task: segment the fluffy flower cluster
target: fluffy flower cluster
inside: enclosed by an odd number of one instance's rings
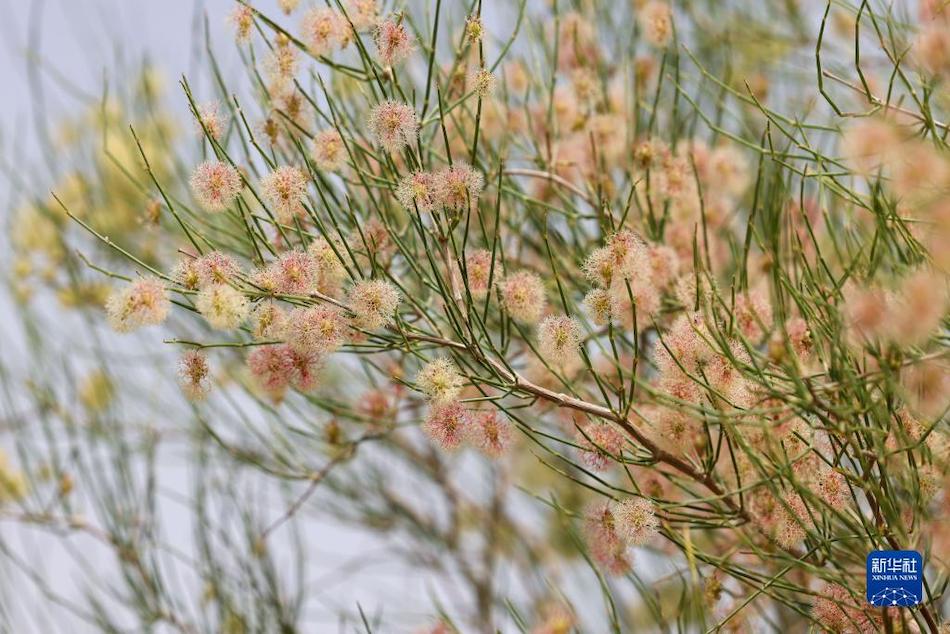
[[[212,284],[202,289],[198,294],[195,300],[195,307],[213,329],[224,331],[231,331],[237,329],[248,317],[250,310],[250,304],[247,298],[242,292],[227,284]]]
[[[660,245],[649,245],[639,236],[630,230],[623,230],[608,237],[605,246],[595,250],[584,263],[584,272],[588,279],[598,286],[585,296],[585,303],[595,323],[604,324],[611,321],[631,329],[636,321],[639,328],[648,325],[660,308],[661,293],[670,286],[678,272],[677,255],[668,247]]]
[[[939,329],[940,324],[950,305],[950,294],[945,277],[931,270],[922,269],[904,278],[894,290],[874,285],[861,287],[851,286],[846,289],[843,315],[851,343],[858,345],[890,342],[902,346],[913,346],[924,342]]]
[[[304,16],[302,23],[302,39],[312,54],[316,56],[327,56],[344,47],[348,44],[350,37],[350,29],[343,16],[333,9],[326,7],[320,7],[309,10]]]
[[[393,323],[400,298],[398,290],[390,283],[384,280],[363,280],[354,285],[348,293],[349,307],[355,316],[354,323],[356,327],[368,330],[376,330]]]
[[[399,182],[395,192],[397,199],[403,207],[409,211],[417,210],[422,213],[430,213],[435,210],[442,209],[459,212],[469,209],[475,210],[483,187],[483,177],[468,164],[458,162],[434,173],[421,171],[410,173]]]
[[[433,403],[428,412],[422,426],[423,432],[443,449],[454,450],[467,443],[491,458],[499,458],[510,450],[512,440],[511,425],[493,411],[469,411],[457,400],[443,403]]]
[[[191,290],[202,288],[214,284],[220,284],[235,281],[240,273],[240,267],[232,257],[220,251],[213,251],[196,258],[184,257],[176,264],[171,276],[176,282],[185,288]]]
[[[470,411],[457,399],[467,381],[449,359],[441,357],[427,363],[416,376],[416,385],[429,402],[430,407],[422,426],[423,431],[444,449],[456,449],[466,442],[493,458],[497,458],[506,453],[512,442],[510,425],[498,416],[495,411]]]
[[[197,401],[202,400],[208,395],[212,386],[211,373],[206,356],[198,351],[192,350],[187,352],[181,357],[178,367],[178,383],[184,393],[190,400]]]
[[[286,334],[287,343],[296,353],[307,354],[325,355],[336,351],[345,342],[349,328],[348,320],[342,309],[329,305],[320,305],[306,308],[296,308],[290,312],[287,319]]]
[[[598,502],[589,506],[585,514],[583,528],[588,550],[594,560],[612,574],[619,575],[624,574],[631,569],[631,561],[627,552],[627,545],[617,531],[617,520],[609,502]]]
[[[410,105],[393,101],[384,101],[373,108],[369,114],[368,127],[375,141],[390,153],[398,153],[407,145],[415,142],[418,131],[418,121],[415,111]]]
[[[190,182],[191,188],[200,205],[208,211],[215,212],[225,211],[234,201],[242,189],[242,178],[235,167],[219,161],[208,161],[201,164],[195,169]]]
[[[281,166],[263,177],[261,181],[261,193],[264,200],[273,212],[277,220],[283,224],[289,224],[296,218],[305,214],[303,203],[306,199],[308,178],[301,169],[291,166]]]
[[[319,372],[322,366],[322,358],[316,355],[298,353],[286,344],[259,346],[248,355],[247,362],[249,370],[257,385],[267,394],[276,401],[282,400],[288,388],[293,387],[303,392],[309,392],[317,388]]]
[[[390,18],[380,24],[377,28],[374,38],[380,61],[385,66],[394,66],[409,57],[414,49],[411,37],[402,22]]]
[[[540,277],[535,273],[527,271],[518,271],[507,276],[501,281],[500,288],[502,302],[505,308],[514,320],[526,324],[534,324],[539,320],[546,307],[546,297],[543,283]]]
[[[457,398],[465,382],[455,365],[448,359],[441,357],[426,364],[418,374],[416,380],[417,385],[422,393],[432,402],[437,404],[453,401]]]
[[[579,351],[582,335],[580,322],[573,317],[552,315],[544,319],[538,327],[538,347],[543,358],[558,366],[564,366],[579,360]]]
[[[145,326],[158,325],[165,321],[170,307],[170,303],[163,283],[155,278],[143,278],[134,281],[123,289],[115,291],[106,301],[106,311],[110,325],[118,332],[129,332]]]
[[[611,511],[615,521],[617,533],[631,546],[642,546],[657,534],[658,522],[652,502],[644,498],[629,498],[611,504]]]
[[[465,262],[466,285],[473,298],[477,300],[484,298],[503,275],[501,264],[494,259],[491,251],[481,249],[473,251],[467,254]]]

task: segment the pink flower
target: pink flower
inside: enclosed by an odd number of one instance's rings
[[[316,56],[323,56],[331,54],[348,40],[348,26],[342,16],[332,9],[325,7],[311,9],[305,14],[302,23],[302,40],[308,47],[311,53]]]
[[[469,432],[471,424],[471,416],[459,402],[454,401],[448,403],[438,404],[431,407],[423,425],[423,431],[444,449],[450,450],[458,448]]]
[[[383,66],[394,66],[408,57],[413,52],[413,44],[409,34],[403,24],[392,19],[388,19],[377,27],[374,38],[377,47],[380,60]]]
[[[812,610],[812,616],[823,628],[829,631],[843,633],[868,634],[878,631],[876,626],[865,611],[859,607],[857,600],[843,586],[836,584],[827,584],[818,592]]]
[[[268,87],[271,92],[277,94],[286,94],[292,90],[292,83],[299,65],[299,54],[297,48],[284,39],[278,39],[277,43],[264,59],[263,66],[265,74],[268,80]]]
[[[607,291],[601,288],[596,288],[587,293],[583,301],[584,305],[588,312],[594,324],[602,326],[607,325],[610,320],[610,310],[611,308],[610,295]]]
[[[286,344],[261,346],[250,353],[247,360],[251,373],[258,385],[275,400],[280,400],[291,385],[304,392],[310,391],[317,386],[317,374],[321,366],[321,359],[318,355],[297,353]]]
[[[306,295],[312,292],[316,281],[317,265],[315,258],[307,252],[297,250],[293,250],[283,254],[275,264],[276,292],[292,295]]]
[[[649,2],[638,11],[638,19],[647,41],[655,47],[664,47],[670,42],[673,33],[672,12],[670,6],[665,2],[653,0]]]
[[[181,357],[178,367],[178,383],[188,399],[195,401],[202,400],[206,397],[211,388],[211,375],[206,356],[197,350],[189,350]]]
[[[576,440],[581,447],[581,459],[589,468],[595,471],[602,471],[615,461],[614,456],[620,456],[624,443],[624,437],[616,428],[607,423],[593,422],[583,428],[583,434],[578,431]]]
[[[472,91],[480,98],[485,99],[489,97],[494,90],[496,82],[495,76],[487,69],[482,68],[475,71],[469,76],[468,81]]]
[[[373,258],[379,265],[384,266],[395,249],[395,245],[391,241],[388,228],[377,218],[373,217],[364,222],[360,228],[352,233],[350,237],[351,248],[355,251]]]
[[[421,213],[432,213],[436,200],[436,180],[433,174],[423,171],[415,171],[400,180],[395,192],[396,198],[405,209],[410,212],[416,209]]]
[[[339,258],[347,253],[345,248],[337,239],[332,246],[326,238],[318,237],[308,245],[307,252],[315,258],[316,266],[316,289],[321,293],[332,296],[337,296],[340,290],[343,281],[346,276],[346,270]]]
[[[511,432],[511,426],[506,419],[501,419],[497,413],[495,410],[479,412],[473,418],[470,434],[470,442],[487,456],[494,458],[498,458],[508,452],[512,441]]]
[[[276,400],[280,399],[289,387],[294,370],[294,364],[290,348],[285,345],[268,345],[255,348],[248,356],[247,361],[251,373],[258,385]]]
[[[283,224],[290,224],[295,217],[302,216],[305,212],[302,202],[306,199],[307,178],[303,171],[298,168],[290,166],[281,166],[261,179],[261,191],[263,199],[272,209],[277,220]]]
[[[650,247],[648,255],[650,263],[651,275],[653,283],[661,288],[667,288],[675,279],[679,272],[679,258],[675,250],[670,247],[662,245],[655,245]]]
[[[458,211],[476,208],[483,185],[482,175],[467,164],[457,162],[453,166],[439,171],[435,176],[435,198],[437,204],[447,209]]]
[[[503,274],[501,263],[495,262],[492,268],[493,261],[492,252],[487,250],[477,250],[468,254],[466,258],[466,280],[469,291],[474,299],[483,299],[487,294],[490,287],[496,285]]]
[[[454,401],[458,396],[465,383],[465,379],[459,372],[455,364],[442,356],[429,362],[421,369],[416,378],[416,383],[420,391],[433,403],[446,403]]]
[[[321,305],[304,308],[297,308],[291,311],[288,317],[286,332],[287,344],[295,351],[301,353],[317,353],[323,355],[336,351],[345,341],[349,327],[346,317],[341,309],[331,305]]]
[[[737,327],[746,339],[753,343],[759,342],[772,324],[772,307],[764,293],[760,291],[754,291],[737,296],[735,303],[735,318]]]
[[[197,200],[206,210],[213,212],[219,212],[228,208],[240,192],[242,187],[242,180],[240,175],[234,167],[219,161],[207,161],[197,167],[190,180],[190,185]]]
[[[375,330],[383,327],[393,322],[396,309],[400,300],[399,293],[393,285],[384,280],[363,280],[355,285],[349,292],[350,307],[356,318],[355,323],[357,327],[369,330]]]
[[[216,330],[229,331],[237,329],[247,317],[250,311],[250,304],[247,298],[242,292],[227,284],[213,284],[203,288],[195,298],[195,306],[198,311],[207,321],[210,326]]]
[[[289,354],[292,370],[290,378],[293,386],[301,392],[311,392],[317,387],[319,378],[318,374],[323,365],[323,358],[317,354],[308,352],[301,352],[290,349]]]
[[[635,320],[638,329],[642,329],[649,325],[660,309],[660,291],[647,276],[639,275],[634,277],[619,277],[614,279],[608,291],[609,295],[611,319],[626,328],[633,328]]]
[[[653,503],[645,498],[628,498],[622,501],[611,503],[611,511],[614,517],[617,533],[630,545],[639,546],[644,544],[657,534],[658,524]]]
[[[173,280],[182,286],[188,289],[193,290],[199,288],[200,280],[197,265],[197,258],[185,256],[178,261],[170,273]]]
[[[250,35],[253,24],[253,12],[250,7],[243,5],[237,5],[228,17],[228,22],[232,24],[235,29],[236,34],[236,38],[239,43],[245,43],[250,40]]]
[[[375,26],[378,20],[378,10],[376,0],[350,0],[346,4],[346,9],[347,15],[357,31],[365,31]]]
[[[287,324],[287,314],[274,300],[265,300],[258,303],[252,311],[253,333],[255,340],[280,339],[285,336]]]
[[[372,108],[368,120],[368,126],[372,136],[383,148],[392,153],[397,153],[407,145],[415,142],[418,130],[418,122],[416,114],[413,108],[406,104],[393,101],[385,101]]]
[[[613,575],[622,575],[630,570],[631,564],[626,553],[626,544],[619,536],[616,529],[616,520],[609,502],[599,502],[590,506],[585,514],[584,521],[584,533],[589,552],[595,561]]]
[[[195,122],[196,131],[198,135],[203,137],[206,131],[214,140],[220,140],[222,135],[225,122],[220,112],[219,104],[215,102],[202,104],[197,106],[197,118]]]
[[[228,282],[235,276],[240,273],[240,267],[232,257],[219,251],[212,251],[194,260],[194,269],[197,280],[197,287],[203,287],[208,285]]]

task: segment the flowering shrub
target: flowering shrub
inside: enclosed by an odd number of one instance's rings
[[[479,2],[466,13],[439,1],[394,6],[369,0],[313,6],[281,1],[287,20],[238,1],[229,21],[247,66],[250,101],[222,81],[208,104],[197,104],[187,78],[181,86],[198,135],[166,148],[133,136],[135,153],[116,161],[145,197],[153,249],[126,223],[118,234],[78,196],[58,195],[32,236],[13,241],[23,258],[53,255],[78,267],[66,245],[82,245],[81,288],[103,273],[117,283],[103,304],[115,337],[140,329],[176,348],[181,361],[161,368],[192,402],[203,452],[275,480],[300,481],[282,515],[246,520],[233,580],[216,568],[222,555],[204,551],[195,568],[218,615],[202,619],[177,608],[157,569],[139,566],[134,605],[142,623],[163,622],[182,631],[296,631],[308,588],[275,572],[274,532],[302,515],[326,489],[326,512],[342,522],[406,539],[407,566],[435,571],[459,590],[452,605],[414,606],[433,615],[430,631],[833,631],[946,631],[950,561],[950,364],[948,360],[950,179],[945,90],[950,67],[950,13],[941,2],[922,1],[917,18],[886,3],[774,3],[785,24],[776,26],[743,3],[514,3],[489,19]],[[926,552],[926,597],[912,610],[870,608],[863,596],[864,557],[877,549]],[[133,569],[144,544],[119,542],[121,523],[106,538]],[[355,605],[346,607],[348,622],[387,631],[405,624],[377,623]]]

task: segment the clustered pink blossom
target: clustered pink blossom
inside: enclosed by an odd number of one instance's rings
[[[475,208],[483,186],[482,176],[468,164],[457,162],[455,164],[436,173],[434,179],[435,200],[437,205],[453,211],[461,211]]]
[[[612,574],[617,575],[625,574],[631,567],[631,562],[627,552],[627,545],[617,532],[616,518],[609,502],[598,502],[589,506],[584,517],[584,533],[588,549],[594,560]]]
[[[256,383],[275,400],[281,400],[288,388],[292,386],[304,392],[312,391],[318,385],[318,374],[323,361],[318,355],[297,353],[286,344],[258,346],[248,355],[247,364]]]
[[[390,18],[380,24],[377,28],[374,38],[380,61],[385,66],[394,66],[407,58],[412,52],[414,47],[410,36],[402,21]]]
[[[356,327],[368,330],[375,330],[393,323],[400,298],[398,290],[390,283],[384,280],[363,280],[354,285],[350,290],[348,294],[350,310],[354,313]]]
[[[878,626],[860,606],[859,601],[844,587],[838,584],[826,584],[817,592],[812,611],[813,618],[826,630],[839,633],[870,634],[878,631]]]
[[[489,457],[498,459],[510,449],[512,441],[511,424],[496,412],[492,411],[482,411],[474,413],[469,437],[473,445]]]
[[[181,357],[178,367],[178,382],[182,390],[189,399],[195,401],[203,400],[211,390],[211,373],[206,356],[197,350],[189,350]]]
[[[348,31],[349,27],[342,16],[334,10],[327,7],[320,7],[309,10],[304,16],[302,24],[302,39],[313,55],[320,56],[330,55],[344,46],[348,42],[349,36]]]
[[[653,503],[644,498],[628,498],[618,502],[612,503],[611,508],[617,533],[629,544],[635,546],[640,546],[644,544],[656,535],[658,527],[658,522],[655,512]]]
[[[317,263],[314,257],[308,252],[295,249],[282,254],[276,262],[272,264],[273,290],[281,294],[296,295],[306,295],[314,289],[317,272]]]
[[[224,130],[225,121],[220,112],[220,105],[216,102],[210,102],[197,106],[197,116],[195,124],[197,133],[201,135],[207,134],[216,141],[220,141]]]
[[[336,297],[339,293],[346,275],[346,270],[340,258],[346,253],[345,248],[338,240],[334,240],[332,245],[325,237],[317,237],[307,248],[308,253],[315,258],[316,273],[315,278],[316,290],[323,294]]]
[[[235,29],[236,37],[238,41],[243,43],[249,41],[251,30],[253,26],[253,12],[251,8],[247,6],[238,4],[228,16],[228,20]]]
[[[242,189],[242,178],[235,167],[219,161],[208,161],[199,165],[194,172],[190,182],[191,188],[198,202],[207,210],[213,212],[225,211],[234,201]]]
[[[396,153],[402,150],[406,145],[415,143],[419,125],[415,111],[410,105],[393,101],[384,101],[373,108],[369,114],[368,125],[371,134],[376,142],[389,152]]]
[[[444,449],[451,450],[458,448],[467,436],[469,427],[473,424],[469,413],[462,404],[456,401],[449,401],[441,403],[437,403],[429,410],[422,427],[426,434]]]
[[[288,314],[275,300],[261,300],[252,308],[251,317],[253,325],[252,332],[255,340],[270,340],[281,339],[285,336],[288,324]]]
[[[408,212],[417,209],[421,213],[430,213],[434,210],[436,202],[436,184],[434,175],[429,172],[421,171],[415,171],[401,179],[396,189],[395,194],[398,201]]]
[[[284,224],[290,224],[294,218],[303,216],[305,212],[303,203],[306,199],[308,179],[302,170],[293,166],[281,166],[263,177],[261,181],[261,194],[264,200],[270,207],[278,221]]]
[[[581,460],[591,469],[595,471],[603,471],[615,462],[616,457],[620,456],[625,443],[625,439],[622,433],[609,423],[593,422],[580,429],[577,434],[577,441],[581,448]]]
[[[232,257],[220,251],[213,251],[203,255],[197,259],[191,260],[197,280],[196,289],[214,284],[226,283],[233,280],[240,272],[240,267]]]
[[[466,278],[466,285],[474,299],[483,299],[489,291],[503,276],[503,272],[501,264],[493,259],[493,254],[490,250],[479,249],[471,252],[467,255],[465,268]]]
[[[286,337],[288,345],[295,351],[299,353],[311,353],[325,355],[334,352],[345,342],[349,329],[348,320],[342,309],[332,305],[323,304],[316,306],[296,308],[288,314],[286,329]]]

